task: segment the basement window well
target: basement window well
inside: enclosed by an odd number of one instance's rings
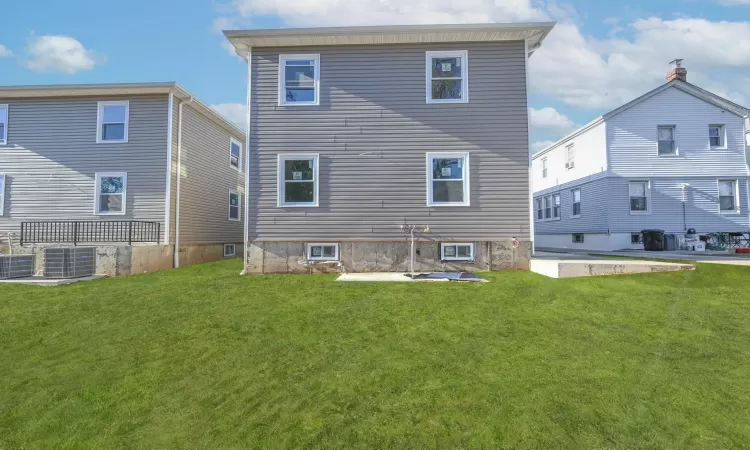
[[[339,246],[335,243],[308,243],[306,247],[307,261],[339,261]]]
[[[441,260],[446,261],[474,261],[474,245],[470,243],[440,243],[440,250]]]

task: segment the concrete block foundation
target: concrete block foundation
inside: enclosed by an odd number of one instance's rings
[[[339,262],[315,262],[306,260],[306,243],[302,241],[269,242],[256,241],[249,244],[247,249],[248,263],[245,272],[257,274],[304,273],[396,272],[408,272],[410,268],[410,241],[355,242],[339,242]],[[438,272],[443,271],[458,272],[516,270],[529,270],[531,257],[531,241],[521,241],[519,248],[514,249],[510,239],[506,241],[475,241],[475,261],[471,262],[440,261],[440,241],[415,241],[415,272]]]

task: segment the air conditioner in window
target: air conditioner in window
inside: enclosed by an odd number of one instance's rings
[[[571,169],[575,167],[575,165],[572,161],[571,163],[566,163],[565,166],[566,169]]]

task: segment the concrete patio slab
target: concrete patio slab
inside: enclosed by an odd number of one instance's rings
[[[373,272],[371,273],[353,273],[343,274],[337,278],[337,281],[354,282],[448,282],[452,281],[459,282],[487,282],[487,280],[480,279],[478,280],[461,280],[439,279],[428,279],[424,278],[414,279],[410,278],[407,273],[397,272]]]
[[[565,257],[555,258],[546,256],[542,258],[532,258],[530,266],[533,272],[553,278],[562,278],[641,273],[667,272],[687,270],[694,270],[696,266],[688,264],[633,260],[618,260],[590,258],[586,259],[578,257],[571,259]]]
[[[51,279],[40,276],[27,277],[23,278],[9,279],[0,280],[0,283],[15,284],[38,286],[59,286],[100,279],[106,277],[106,275],[94,275],[94,276],[66,279]]]

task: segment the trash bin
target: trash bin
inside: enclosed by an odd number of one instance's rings
[[[649,251],[664,251],[664,230],[642,230],[643,241],[644,245],[644,250]]]
[[[664,250],[669,251],[673,251],[677,250],[677,244],[676,235],[672,234],[667,234],[665,235],[664,236]]]

